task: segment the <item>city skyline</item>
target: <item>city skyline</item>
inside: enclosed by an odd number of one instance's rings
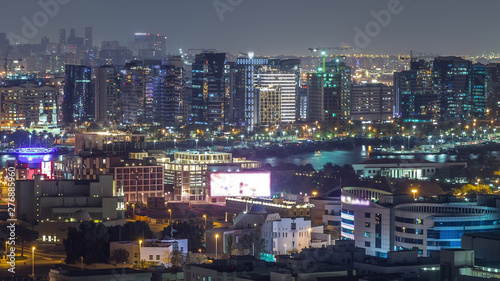
[[[406,53],[412,50],[443,55],[477,55],[484,53],[496,52],[499,41],[487,28],[500,4],[494,1],[483,1],[481,6],[468,1],[373,1],[313,1],[285,1],[260,2],[219,0],[213,1],[196,1],[196,5],[180,2],[157,2],[109,1],[105,2],[89,1],[45,0],[29,4],[25,1],[8,2],[2,5],[10,12],[5,17],[2,32],[18,35],[30,44],[38,44],[43,37],[48,37],[51,42],[57,42],[59,28],[75,29],[78,36],[84,36],[84,28],[91,25],[94,30],[94,44],[100,47],[102,41],[118,40],[123,46],[133,40],[133,33],[142,32],[165,35],[167,39],[167,53],[176,54],[179,48],[211,48],[233,53],[253,51],[260,55],[295,54],[307,55],[309,47],[350,45],[356,48],[357,52],[373,54]],[[33,33],[26,26],[30,23],[36,27]],[[234,40],[234,35],[246,35]]]

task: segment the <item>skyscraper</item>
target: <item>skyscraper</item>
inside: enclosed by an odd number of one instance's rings
[[[350,118],[351,109],[351,105],[350,101],[351,97],[351,68],[345,65],[345,63],[336,60],[331,62],[327,62],[324,70],[322,69],[318,72],[308,74],[308,86],[307,107],[308,105],[307,120],[310,122],[336,122],[342,119],[346,120]]]
[[[60,29],[59,32],[59,44],[66,44],[66,30],[64,29]]]
[[[401,118],[407,122],[431,122],[438,119],[441,111],[438,94],[435,89],[433,81],[431,64],[421,60],[411,62],[410,70],[397,72],[394,73],[394,118]]]
[[[145,121],[145,111],[147,102],[145,92],[145,86],[146,76],[149,72],[148,68],[144,67],[141,61],[133,61],[126,64],[123,73],[123,78],[121,86],[121,97],[120,102],[121,116],[120,121],[126,124],[137,124]]]
[[[486,66],[488,80],[487,85],[487,106],[488,104],[487,110],[489,119],[497,119],[500,114],[500,63],[493,63]]]
[[[141,59],[165,59],[166,55],[166,37],[159,34],[139,33],[135,33],[134,41],[129,43],[129,49],[132,50],[134,56],[136,56]]]
[[[192,66],[192,110],[190,123],[195,124],[220,126],[228,122],[229,102],[229,66],[226,61],[226,53],[202,53],[195,56],[195,61]]]
[[[434,60],[433,66],[434,84],[439,95],[441,110],[441,119],[447,121],[462,120],[468,118],[484,118],[486,115],[486,68],[482,65],[474,64],[470,61],[457,57],[439,57]]]
[[[88,49],[93,47],[93,37],[92,32],[93,34],[93,28],[91,27],[86,27],[85,30],[84,47]]]
[[[114,122],[119,121],[120,104],[119,101],[120,86],[121,80],[121,74],[117,68],[112,66],[95,67],[95,121],[102,122]]]
[[[352,108],[351,113],[351,119],[354,120],[375,121],[382,120],[390,120],[393,116],[393,88],[382,84],[366,84],[360,85],[352,86],[351,95],[351,104]]]
[[[94,101],[91,88],[91,70],[88,66],[74,65],[66,65],[65,68],[66,81],[64,90],[63,109],[62,107],[63,115],[63,121],[69,123],[92,120],[94,116]]]

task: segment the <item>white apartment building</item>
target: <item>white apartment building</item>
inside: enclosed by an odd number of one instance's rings
[[[266,221],[261,228],[262,236],[266,241],[266,246],[265,248],[266,252],[276,254],[284,254],[290,251],[296,251],[300,252],[303,248],[309,247],[311,240],[311,221],[301,217],[299,218],[281,218],[278,213],[267,215]]]

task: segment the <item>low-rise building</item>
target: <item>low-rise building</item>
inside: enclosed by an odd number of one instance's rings
[[[270,198],[248,197],[226,197],[226,208],[228,217],[235,216],[240,213],[244,212],[248,212],[252,206],[259,205],[263,206],[265,211],[268,213],[278,213],[282,217],[310,217],[310,210],[313,205],[307,202],[302,202],[287,200],[280,198]]]
[[[85,270],[72,270],[54,269],[50,269],[49,276],[49,281],[83,281],[90,280],[97,281],[120,280],[128,280],[147,281],[151,281],[153,274],[152,272],[136,270],[129,268],[116,268],[114,269],[107,269]]]
[[[110,243],[110,255],[114,250],[123,249],[128,252],[128,264],[138,264],[142,260],[148,262],[158,263],[159,265],[170,266],[170,259],[172,251],[177,250],[184,254],[188,254],[188,240],[186,239],[166,240],[146,239],[142,241],[119,241]]]
[[[283,254],[290,252],[299,252],[304,248],[309,247],[311,243],[311,221],[302,217],[292,218],[282,218],[277,214],[269,214],[266,219],[262,227],[262,238],[266,240],[266,245],[265,249],[267,253],[271,253],[276,255]]]
[[[391,159],[385,158],[383,159],[371,159],[359,164],[352,164],[353,168],[356,174],[363,178],[372,178],[378,175],[391,178],[401,178],[423,180],[430,179],[438,170],[446,167],[459,169],[467,167],[467,163],[463,162],[438,163],[426,160],[400,159]]]

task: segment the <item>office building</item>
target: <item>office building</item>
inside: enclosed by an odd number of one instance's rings
[[[410,70],[402,71],[394,73],[394,118],[400,118],[406,122],[432,122],[439,119],[442,108],[440,107],[439,96],[435,89],[433,81],[432,68],[430,63],[421,60],[411,62]]]
[[[58,112],[57,103],[58,92],[56,87],[48,86],[41,86],[30,83],[17,86],[0,88],[0,126],[4,128],[23,126],[27,128],[38,125],[45,125],[49,124],[54,126],[58,124],[57,115]]]
[[[488,119],[495,120],[500,114],[500,64],[496,63],[486,65],[487,77],[488,77],[487,86],[487,107]]]
[[[140,61],[133,61],[126,64],[125,68],[122,72],[123,74],[123,78],[120,84],[121,91],[120,108],[120,121],[125,124],[129,124],[133,125],[138,124],[144,124],[148,122],[152,122],[152,100],[147,98],[145,89],[146,85],[147,74],[149,73],[149,68],[145,67]]]
[[[140,134],[134,134],[119,132],[97,132],[91,133],[75,134],[75,149],[74,154],[77,155],[82,151],[97,150],[106,153],[110,155],[125,156],[132,152],[143,152],[145,148],[145,141],[146,135]]]
[[[175,152],[173,161],[166,159],[159,160],[159,164],[164,165],[165,179],[165,184],[173,184],[174,196],[174,201],[188,201],[193,202],[209,200],[208,191],[208,171],[211,166],[235,166],[235,168],[243,170],[250,169],[260,168],[260,162],[247,160],[233,159],[231,153],[208,152],[194,151],[186,152]]]
[[[117,68],[110,66],[95,67],[95,81],[94,85],[95,101],[95,121],[109,124],[111,123],[118,122],[120,118],[120,96],[121,74]]]
[[[413,199],[412,195],[395,195],[389,192],[368,188],[346,187],[342,189],[341,236],[345,239],[355,240],[356,246],[365,248],[367,254],[386,258],[388,251],[417,249],[420,256],[430,256],[432,251],[438,251],[444,248],[461,248],[461,237],[464,233],[496,231],[500,230],[500,212],[499,197],[492,195],[478,195],[477,202],[470,202],[452,197],[433,197]]]
[[[94,98],[92,94],[91,83],[91,70],[89,67],[78,65],[66,65],[65,68],[66,80],[64,90],[64,98],[62,107],[63,119],[64,123],[72,123],[93,120],[94,116]]]
[[[91,27],[85,27],[84,48],[89,49],[93,48],[93,28]]]
[[[229,119],[229,103],[230,99],[229,94],[229,65],[226,61],[226,53],[202,53],[195,56],[195,61],[192,65],[192,91],[190,124],[194,124],[216,126],[220,126],[226,124]]]
[[[123,189],[124,202],[147,202],[149,197],[164,197],[164,168],[160,165],[156,165],[155,161],[149,163],[146,161],[126,161],[123,165],[109,168],[110,172],[114,177],[117,186]]]
[[[89,181],[63,180],[44,180],[43,175],[35,176],[33,180],[20,181],[16,181],[17,209],[18,207],[17,218],[29,222],[39,222],[43,220],[71,220],[72,215],[79,210],[87,211],[92,219],[97,220],[114,220],[124,218],[124,204],[121,190],[115,188],[115,184],[111,175],[101,175],[98,180]]]
[[[318,72],[314,73],[308,73],[307,80],[307,91],[308,89],[307,102],[308,110],[306,119],[310,122],[336,122],[340,120],[346,120],[350,119],[351,111],[351,68],[345,65],[346,64],[337,60],[331,62],[327,62],[324,70],[320,68]]]
[[[179,59],[171,58],[172,65],[168,61],[166,65],[152,65],[149,75],[147,75],[146,88],[146,96],[152,98],[152,122],[161,124],[163,126],[175,126],[182,123],[182,112],[183,102],[182,98],[183,92],[183,70],[184,72],[183,61]],[[173,64],[177,62],[177,65]]]
[[[165,59],[166,55],[166,37],[159,34],[141,33],[134,33],[134,41],[129,43],[128,47],[132,52],[135,57],[141,59],[157,59],[161,60]]]
[[[392,88],[383,84],[364,84],[362,85],[358,85],[352,86],[351,97],[351,120],[370,121],[384,121],[391,120],[393,116],[393,101],[394,97]]]
[[[379,176],[391,178],[401,178],[423,180],[428,180],[442,168],[462,169],[467,167],[467,162],[459,162],[439,163],[426,160],[402,159],[370,159],[358,164],[353,164],[353,168],[356,174],[362,178],[372,178],[376,176]]]
[[[452,121],[476,118],[486,118],[486,86],[487,80],[486,73],[486,69],[484,65],[474,64],[470,61],[457,57],[437,57],[433,63],[433,75],[437,93],[439,94],[440,104],[442,111],[441,116],[441,120],[446,121]]]

